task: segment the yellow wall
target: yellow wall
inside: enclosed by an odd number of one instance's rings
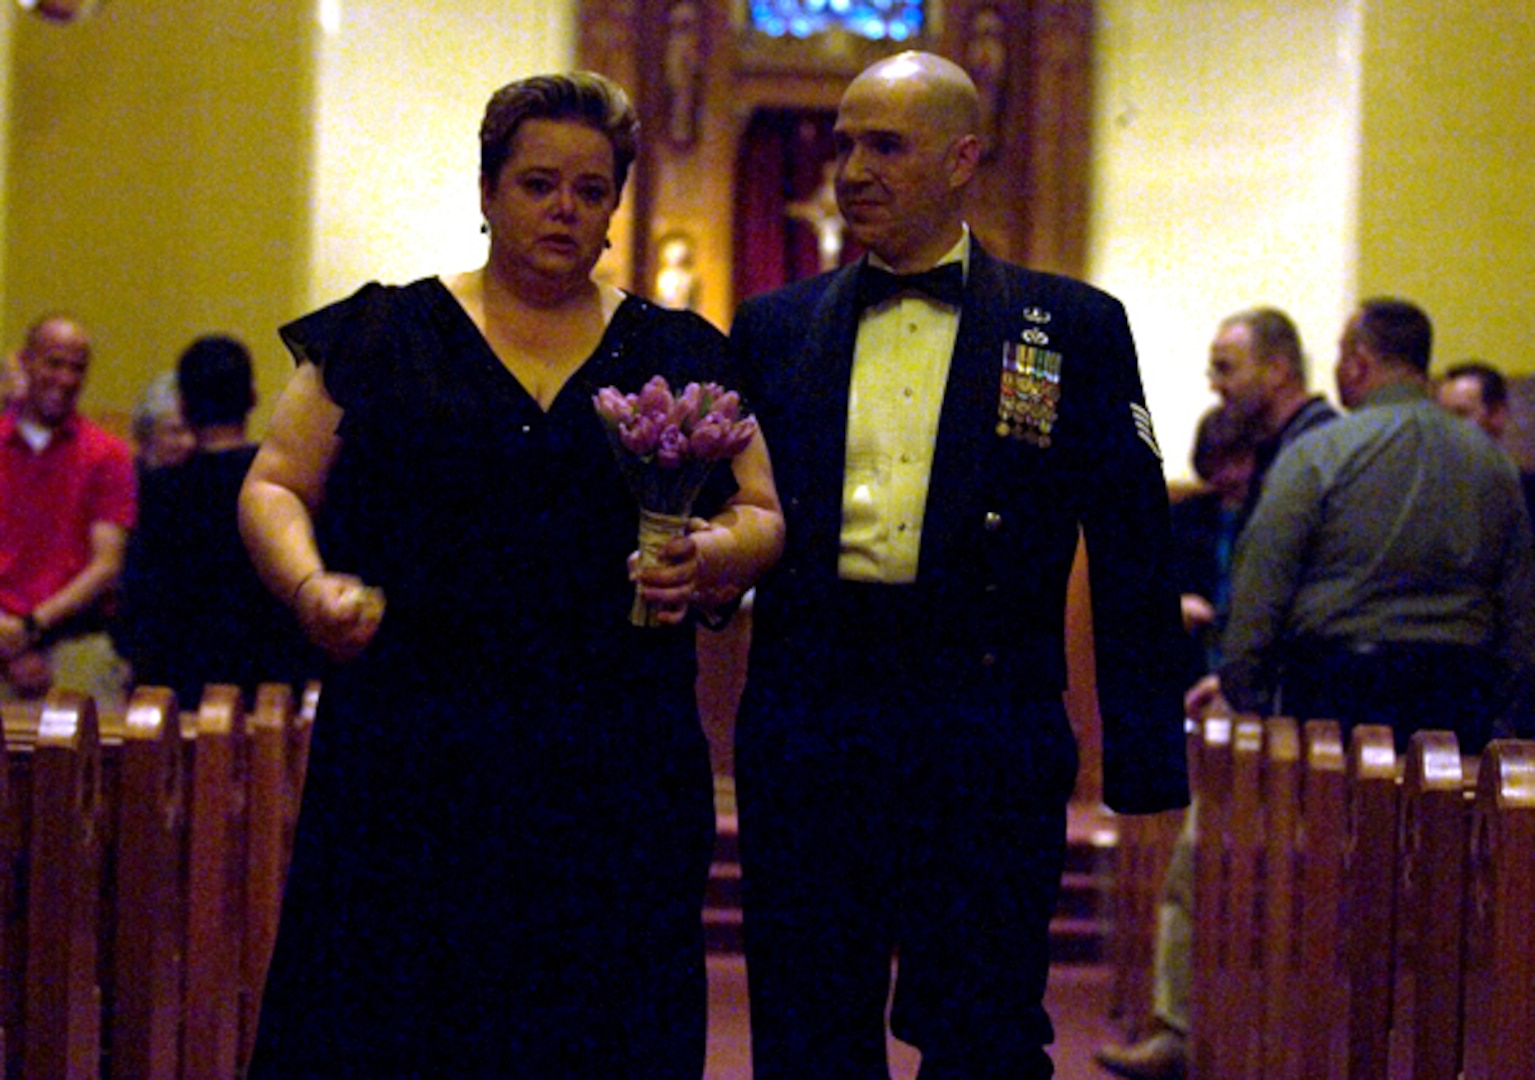
[[[1365,98],[1359,226],[1359,293],[1404,295],[1423,304],[1436,323],[1436,361],[1440,366],[1476,354],[1510,373],[1535,374],[1535,307],[1530,286],[1535,280],[1535,8],[1503,0],[1393,0],[1369,5],[1364,68]]]
[[[296,308],[309,263],[308,184],[314,22],[308,4],[292,0],[126,0],[106,5],[89,21],[61,27],[30,16],[16,16],[13,31],[7,163],[4,334],[10,346],[38,314],[58,307],[76,313],[93,333],[97,349],[83,407],[92,412],[127,411],[153,374],[170,366],[192,336],[214,330],[232,332],[246,339],[270,373],[278,349],[272,334],[273,311]]]
[[[1221,317],[1262,303],[1286,310],[1296,321],[1310,356],[1312,384],[1329,389],[1335,340],[1351,300],[1358,102],[1358,22],[1353,3],[1341,0],[1098,0],[1095,148],[1088,276],[1126,302],[1141,358],[1146,391],[1170,476],[1191,476],[1188,457],[1198,416],[1215,401],[1205,377],[1208,344]]]
[[[1214,401],[1202,377],[1207,343],[1221,315],[1260,302],[1284,307],[1297,321],[1310,356],[1313,387],[1331,394],[1336,339],[1349,309],[1362,297],[1391,293],[1424,305],[1436,324],[1436,365],[1478,354],[1511,374],[1535,374],[1535,309],[1527,294],[1535,273],[1535,18],[1528,6],[1493,0],[1392,0],[1099,0],[1098,103],[1090,276],[1126,299],[1141,351],[1148,394],[1171,475],[1184,476],[1196,416]]]
[[[9,135],[11,64],[7,62],[0,62],[0,192],[5,192],[6,186]],[[9,58],[11,54],[11,43],[18,12],[15,5],[0,3],[0,58]],[[7,228],[6,223],[8,218],[6,201],[0,197],[0,312],[4,312],[5,294],[4,254],[6,247]],[[0,349],[4,349],[8,343],[5,339],[0,339]]]
[[[573,50],[572,14],[563,5],[527,0],[466,3],[462,0],[327,0],[338,17],[328,19],[320,42],[315,120],[319,134],[314,183],[314,260],[306,280],[309,307],[339,298],[369,280],[395,282],[480,265],[485,254],[478,194],[478,128],[487,100],[496,89],[517,77],[570,66]]]
[[[489,93],[511,78],[570,62],[570,12],[531,0],[472,4],[446,0],[117,0],[85,22],[63,27],[15,13],[13,0],[2,0],[10,50],[9,136],[0,169],[8,165],[3,275],[4,344],[11,347],[38,313],[62,307],[76,313],[95,335],[96,357],[82,407],[95,414],[128,413],[147,382],[197,334],[215,330],[236,333],[254,350],[261,403],[255,417],[258,434],[293,365],[274,334],[278,324],[373,279],[392,281],[473,265],[483,258],[476,182],[478,121]]]

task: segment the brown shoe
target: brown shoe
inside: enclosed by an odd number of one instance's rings
[[[1148,1038],[1129,1046],[1108,1045],[1096,1050],[1095,1059],[1104,1068],[1118,1075],[1136,1080],[1183,1080],[1187,1072],[1187,1040],[1185,1034],[1164,1027]]]

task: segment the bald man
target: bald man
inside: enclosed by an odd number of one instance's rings
[[[72,319],[55,313],[33,324],[18,354],[23,390],[0,418],[0,701],[39,697],[55,686],[91,694],[100,708],[110,709],[123,704],[124,671],[106,632],[102,604],[119,579],[128,535],[136,518],[136,487],[132,454],[125,442],[77,414],[77,404],[89,367],[92,346],[86,330]]]
[[[770,439],[788,525],[786,554],[757,590],[749,679],[738,726],[737,767],[754,1069],[757,1080],[887,1079],[885,1016],[894,954],[900,952],[890,1029],[921,1052],[923,1078],[1051,1077],[1051,1026],[1042,1004],[1048,968],[1048,927],[1057,899],[1078,750],[1064,706],[1066,585],[1081,529],[1090,554],[1107,803],[1123,813],[1154,812],[1186,804],[1178,601],[1171,572],[1165,483],[1126,316],[1117,300],[1081,283],[1004,264],[990,256],[966,226],[961,203],[981,161],[976,87],[958,66],[934,54],[904,53],[872,65],[846,88],[835,125],[836,195],[850,235],[869,253],[854,264],[743,303],[732,330],[746,388]]]

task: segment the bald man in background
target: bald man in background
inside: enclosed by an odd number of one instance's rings
[[[106,632],[104,602],[119,580],[128,536],[136,518],[136,485],[132,455],[127,443],[78,414],[77,405],[89,368],[92,344],[83,326],[67,316],[55,314],[42,317],[29,330],[17,357],[22,378],[20,392],[0,418],[0,701],[39,697],[55,686],[92,695],[100,709],[122,707],[126,674]]]
[[[962,198],[981,161],[977,89],[959,66],[931,53],[904,53],[873,64],[847,87],[835,124],[836,196],[850,236],[869,253],[855,264],[744,302],[731,332],[748,395],[770,440],[789,530],[784,559],[757,587],[750,672],[737,731],[737,769],[754,1070],[757,1080],[888,1080],[885,1019],[894,953],[900,951],[890,1030],[921,1051],[923,1080],[1051,1077],[1052,1027],[1042,1004],[1078,749],[1064,708],[1066,591],[1080,530],[1089,551],[1107,803],[1123,813],[1155,812],[1186,804],[1180,609],[1170,570],[1167,492],[1127,318],[1119,301],[1082,283],[1005,264],[990,256],[965,224]]]

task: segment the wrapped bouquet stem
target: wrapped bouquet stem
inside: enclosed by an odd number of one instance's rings
[[[685,533],[693,504],[715,466],[736,456],[750,443],[757,429],[754,419],[742,415],[738,395],[713,383],[689,383],[680,394],[674,394],[665,379],[657,374],[636,394],[625,394],[610,386],[594,395],[594,405],[607,430],[621,470],[640,508],[638,535],[640,568],[657,565],[657,554],[669,539]],[[659,626],[657,614],[641,595],[642,586],[638,583],[629,621],[638,626]]]
[[[638,545],[638,565],[642,569],[660,565],[659,552],[670,539],[686,534],[689,514],[671,514],[649,509],[641,506],[639,514]],[[645,601],[637,584],[630,616],[631,624],[639,626],[653,626],[658,624],[650,604]]]

